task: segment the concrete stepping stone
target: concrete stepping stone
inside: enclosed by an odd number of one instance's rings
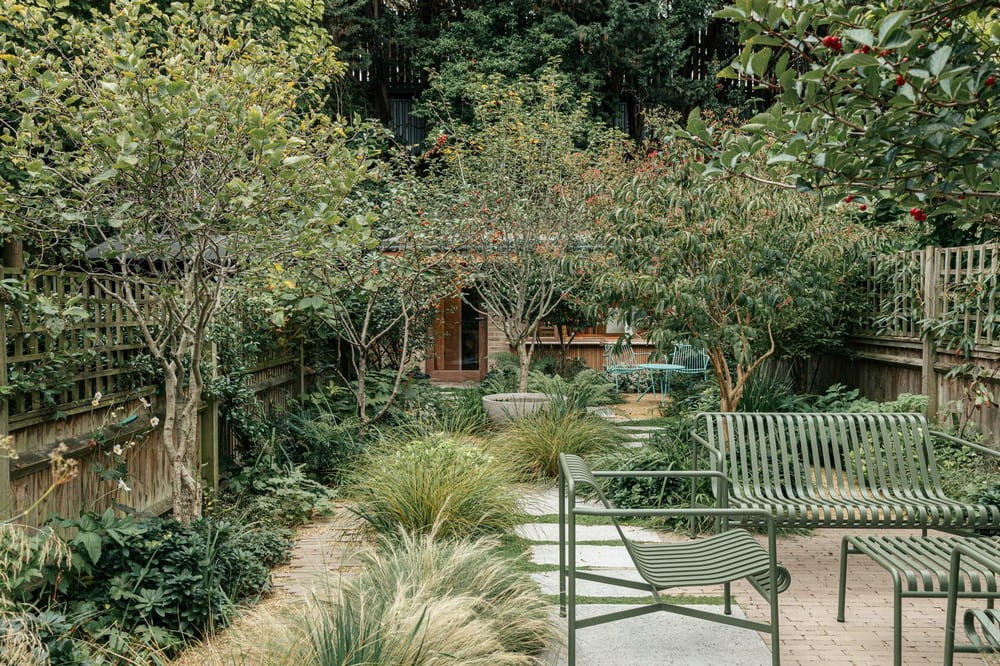
[[[559,526],[555,523],[526,523],[515,527],[515,533],[528,540],[542,542],[559,542]],[[590,541],[604,541],[619,540],[619,534],[613,525],[576,525],[576,538],[577,542]],[[631,526],[623,526],[622,528],[627,537],[635,541],[660,542],[660,537],[655,531]]]
[[[623,442],[623,446],[627,448],[641,448],[647,445],[649,441],[639,440],[634,440],[630,441]]]
[[[606,568],[619,569],[634,568],[634,563],[624,546],[612,546],[578,545],[576,549],[577,557],[577,566],[593,568]],[[559,547],[557,543],[552,545],[534,545],[530,547],[531,561],[537,564],[558,565],[559,561]]]
[[[576,587],[578,596],[612,597],[617,598],[642,597],[649,597],[651,594],[649,590],[637,590],[585,580],[577,580]],[[559,595],[559,580],[557,571],[533,572],[530,577],[538,583],[543,593],[549,595]],[[643,582],[637,571],[633,569],[601,569],[600,574],[632,581]]]
[[[663,428],[646,426],[618,426],[623,430],[629,431],[629,436],[642,437],[650,437],[654,434],[663,430]]]
[[[530,516],[552,515],[559,513],[558,498],[558,490],[554,485],[541,488],[529,486],[527,491],[522,499],[522,509]],[[582,501],[578,498],[577,505],[595,508],[605,508],[599,502],[591,501]]]
[[[758,632],[668,613],[660,612],[576,630],[576,663],[581,666],[765,666],[771,663],[770,651]],[[581,618],[622,610],[630,606],[624,605],[577,605],[577,615]],[[567,662],[565,644],[547,654],[546,663],[550,666],[564,666]],[[552,609],[552,620],[562,633],[565,643],[566,619],[558,617],[558,608]],[[710,612],[722,612],[722,605],[689,605]],[[741,610],[734,605],[733,617],[745,617]]]

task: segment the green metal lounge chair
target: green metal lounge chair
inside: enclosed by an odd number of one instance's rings
[[[980,573],[985,580],[994,581],[1000,572],[1000,546],[995,539],[963,539],[952,553],[949,572],[950,585],[948,590],[944,654],[944,666],[952,666],[955,653],[1000,653],[1000,613],[992,605],[992,598],[987,609],[970,609],[965,612],[963,624],[966,636],[969,641],[968,645],[955,645],[957,601],[964,585],[954,583],[960,580],[960,569],[972,567]]]
[[[772,642],[772,665],[779,665],[778,594],[786,589],[791,581],[788,571],[777,564],[774,524],[769,512],[711,508],[622,510],[616,508],[604,494],[597,479],[603,477],[720,477],[719,473],[710,471],[592,472],[584,461],[576,455],[561,454],[559,479],[560,571],[560,614],[568,617],[568,666],[575,666],[576,649],[575,632],[579,629],[659,611],[663,611],[749,629],[770,633]],[[637,544],[628,539],[615,518],[625,516],[714,516],[722,526],[729,517],[747,519],[767,525],[768,549],[761,546],[748,531],[740,529],[725,530],[708,537],[683,543]],[[576,518],[581,515],[604,516],[613,523],[643,582],[639,582],[601,575],[579,570],[576,565]],[[576,580],[585,580],[651,592],[655,601],[651,604],[584,619],[576,618]],[[725,603],[724,614],[707,612],[664,602],[659,593],[673,587],[702,586],[722,583]],[[731,582],[745,578],[770,604],[770,623],[731,617]],[[587,490],[595,491],[605,509],[576,506],[577,493]]]

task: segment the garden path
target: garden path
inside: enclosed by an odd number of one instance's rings
[[[296,543],[290,561],[274,570],[272,576],[275,593],[292,595],[305,598],[322,591],[318,586],[329,585],[331,580],[338,580],[352,577],[359,570],[360,564],[356,553],[365,543],[361,530],[361,520],[343,505],[335,505],[333,515],[317,517],[310,523],[299,529]]]

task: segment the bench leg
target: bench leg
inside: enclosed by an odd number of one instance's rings
[[[849,544],[846,536],[842,541],[840,564],[838,605],[837,622],[845,622],[846,587],[847,567],[847,561],[849,553]]]
[[[567,666],[575,666],[576,651],[575,638],[576,621],[575,578],[576,559],[575,554],[575,515],[569,515],[568,536],[569,551],[567,555],[567,567],[568,571],[567,582],[568,611],[567,632]]]
[[[724,612],[727,616],[732,614],[731,601],[731,583],[726,582],[723,586],[724,594]]]
[[[902,648],[901,634],[902,628],[902,613],[901,608],[902,604],[901,589],[899,578],[894,576],[894,597],[893,620],[894,624],[893,645],[893,660],[894,666],[901,666],[902,662],[901,656]]]

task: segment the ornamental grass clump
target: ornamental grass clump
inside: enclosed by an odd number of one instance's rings
[[[367,454],[350,480],[357,513],[381,533],[391,537],[403,530],[428,534],[437,523],[436,537],[443,538],[476,535],[507,530],[519,521],[522,514],[518,498],[510,484],[514,476],[506,464],[470,441],[442,435],[430,435],[401,445],[390,439]]]
[[[512,422],[496,439],[497,455],[511,463],[522,476],[531,479],[544,479],[557,477],[560,453],[576,454],[584,457],[602,454],[617,449],[625,440],[623,433],[617,427],[598,416],[558,404]]]
[[[525,666],[543,663],[540,657],[557,638],[549,616],[549,603],[515,561],[499,553],[494,540],[443,540],[436,536],[441,524],[420,535],[401,533],[362,554],[363,574],[346,582],[335,576],[328,578],[316,596],[302,607],[281,609],[278,614],[263,614],[259,622],[236,626],[229,648],[200,652],[198,663],[214,666],[238,664],[266,664],[270,666],[324,666],[410,664],[416,666]]]

